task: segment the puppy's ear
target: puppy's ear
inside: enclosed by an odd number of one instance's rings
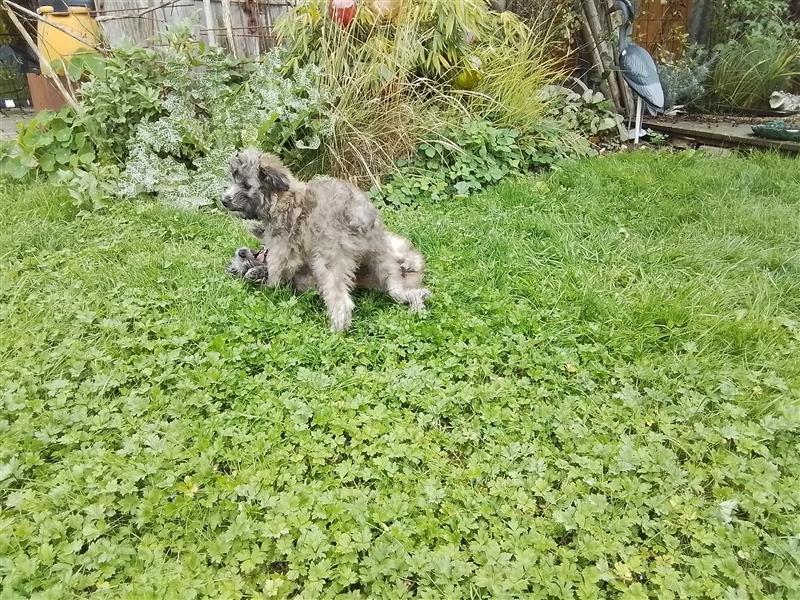
[[[262,183],[268,186],[275,191],[280,192],[284,192],[289,190],[289,182],[284,173],[274,167],[263,165],[259,165],[259,178]]]
[[[241,167],[241,160],[239,155],[235,155],[230,159],[229,164],[229,172],[232,177],[236,177],[238,174]]]

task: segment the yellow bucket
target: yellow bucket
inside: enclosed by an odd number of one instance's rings
[[[65,71],[64,64],[77,54],[90,52],[94,52],[101,39],[101,32],[97,22],[86,7],[70,7],[67,13],[55,13],[53,6],[42,6],[38,11],[45,21],[39,21],[37,27],[38,46],[43,58],[53,67],[57,74],[62,75]]]

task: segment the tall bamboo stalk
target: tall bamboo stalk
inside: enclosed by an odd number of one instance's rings
[[[602,71],[603,77],[608,79],[609,88],[618,110],[625,109],[625,103],[624,93],[620,88],[618,80],[613,76],[615,61],[613,50],[609,43],[608,38],[610,35],[610,28],[604,26],[599,14],[594,0],[582,0],[581,3],[596,47],[602,60],[598,66]]]
[[[613,43],[610,46],[613,53],[614,61],[614,74],[618,83],[625,109],[625,114],[632,115],[635,109],[635,104],[632,93],[620,70],[616,66],[616,58],[618,50]],[[609,14],[608,23],[609,31],[617,31],[621,24],[618,20],[619,18]],[[617,15],[620,13],[613,13]]]
[[[230,0],[221,0],[221,6],[222,18],[225,29],[229,47],[231,53],[234,58],[237,58],[237,52],[234,34],[233,31]]]
[[[619,98],[611,90],[608,80],[604,75],[603,61],[591,30],[584,10],[580,6],[579,18],[585,43],[588,47],[591,54],[592,62],[600,77],[600,87],[603,94],[613,102],[616,112],[620,112]]]
[[[591,20],[587,13],[586,8],[582,1],[579,7],[579,19],[581,23],[585,44],[589,47],[593,64],[600,78],[601,84],[601,90],[612,102],[617,112],[623,111],[625,107],[623,97],[619,88],[618,83],[611,72],[613,71],[613,64],[608,57],[603,55],[603,50],[601,42],[591,24]]]

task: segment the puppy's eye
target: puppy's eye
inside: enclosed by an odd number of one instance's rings
[[[242,189],[246,191],[250,190],[251,186],[248,182],[242,182],[241,185]]]

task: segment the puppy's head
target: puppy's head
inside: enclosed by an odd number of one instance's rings
[[[232,183],[222,196],[221,203],[223,208],[235,216],[247,220],[265,220],[268,216],[273,194],[289,191],[291,174],[276,156],[260,152],[254,149],[245,149],[234,155],[230,162],[230,174]]]
[[[232,259],[226,269],[229,274],[239,277],[243,277],[248,270],[257,265],[255,256],[251,250],[247,248],[239,248],[234,254]]]
[[[266,260],[267,249],[263,247],[256,252],[254,252],[248,248],[244,247],[236,250],[226,269],[229,274],[235,277],[244,277],[249,270],[257,266],[265,264]]]

